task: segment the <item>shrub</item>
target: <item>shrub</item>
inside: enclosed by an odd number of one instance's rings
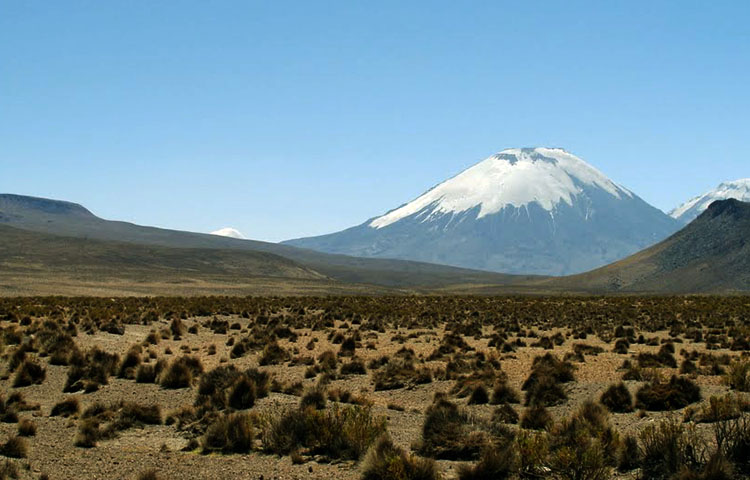
[[[365,365],[361,360],[357,359],[353,359],[349,362],[341,365],[340,370],[340,374],[345,375],[363,375],[367,373],[367,370]]]
[[[475,465],[471,466],[461,465],[458,470],[458,476],[459,480],[500,480],[514,477],[519,468],[519,455],[514,441],[509,441],[496,446],[489,446],[483,449],[479,460]]]
[[[255,431],[251,417],[246,414],[237,413],[221,416],[209,426],[202,440],[201,445],[204,453],[216,452],[231,453],[248,453],[252,448],[255,435]]]
[[[741,413],[750,409],[750,405],[746,399],[736,394],[730,393],[720,397],[716,396],[711,396],[708,402],[700,405],[698,409],[686,409],[685,413],[686,421],[691,420],[701,423],[710,423],[735,419],[740,417]]]
[[[519,468],[522,477],[541,478],[549,477],[549,470],[547,463],[549,452],[549,445],[548,434],[522,430],[519,431],[516,443],[519,451],[520,464]]]
[[[601,395],[600,400],[601,404],[608,408],[611,412],[622,413],[631,412],[633,409],[633,399],[627,387],[622,382],[616,385],[612,385]]]
[[[192,384],[192,380],[203,372],[201,361],[193,357],[183,356],[173,361],[161,374],[159,380],[160,385],[164,388],[175,389],[190,387]]]
[[[536,404],[526,409],[521,419],[521,427],[525,429],[538,430],[544,430],[548,428],[552,425],[553,421],[552,417],[544,406],[540,404]]]
[[[610,479],[611,467],[616,465],[620,446],[619,437],[609,423],[607,410],[599,404],[590,401],[582,404],[576,412],[568,419],[564,419],[552,429],[550,434],[551,462],[553,468],[562,478],[579,479]]]
[[[124,402],[114,407],[119,409],[118,416],[114,423],[115,430],[123,430],[137,426],[150,425],[158,425],[162,423],[162,419],[161,410],[159,405],[143,405],[131,402]]]
[[[636,407],[652,411],[673,410],[682,408],[701,399],[701,394],[700,387],[690,380],[684,377],[672,376],[669,382],[663,383],[659,381],[655,381],[640,388],[636,395]]]
[[[36,426],[32,419],[24,418],[19,421],[18,426],[18,435],[26,437],[32,436],[36,436]]]
[[[739,472],[747,476],[750,472],[750,417],[744,415],[738,418],[726,421],[717,422],[714,426],[714,433],[718,450],[722,453],[722,455],[734,464]]]
[[[288,454],[301,448],[308,448],[311,454],[325,455],[335,459],[355,460],[360,458],[374,441],[387,430],[385,419],[381,417],[373,417],[370,408],[353,406],[341,408],[337,404],[331,410],[299,409],[291,410],[269,421],[263,432],[263,444],[265,450],[279,454]]]
[[[143,472],[138,476],[138,480],[159,480],[158,472],[155,470],[151,469]]]
[[[26,440],[19,436],[12,436],[0,447],[0,454],[6,457],[15,458],[26,458],[28,454],[28,448]]]
[[[239,379],[237,379],[232,387],[228,397],[228,403],[230,407],[239,410],[248,409],[254,406],[257,396],[256,386],[255,382],[243,374]]]
[[[499,381],[494,385],[491,403],[495,405],[499,404],[510,403],[515,404],[520,403],[520,397],[517,391],[510,386],[506,381]]]
[[[618,462],[618,469],[623,472],[631,471],[639,467],[641,463],[641,453],[637,438],[632,435],[627,435],[624,439]]]
[[[750,361],[744,360],[740,360],[730,364],[725,380],[731,389],[743,392],[750,392]]]
[[[363,462],[362,473],[362,480],[440,480],[441,476],[434,461],[430,459],[425,459],[408,454],[402,449],[394,445],[388,436],[384,434],[368,451]]]
[[[108,377],[115,373],[119,362],[119,356],[115,354],[110,354],[96,347],[89,350],[85,355],[79,352],[71,356],[70,364],[71,364],[63,391],[67,393],[83,390],[87,392],[95,391],[99,385],[108,383]]]
[[[85,418],[80,421],[78,427],[76,436],[74,440],[74,445],[83,448],[91,448],[95,447],[100,437],[99,426],[99,421],[95,418]]]
[[[521,389],[526,390],[530,384],[534,382],[535,377],[547,376],[552,378],[561,383],[567,383],[575,380],[574,374],[575,366],[568,362],[559,360],[555,355],[548,353],[543,356],[537,356],[534,360],[532,366],[532,372]]]
[[[421,384],[430,383],[432,380],[431,372],[425,368],[416,368],[412,359],[393,358],[388,361],[388,363],[373,374],[374,387],[375,391],[395,389]]]
[[[325,409],[327,401],[327,397],[325,389],[320,385],[308,390],[302,397],[300,401],[300,408],[303,409],[310,407],[319,410]]]
[[[55,404],[51,411],[50,416],[61,416],[66,417],[78,414],[80,411],[80,400],[76,397],[70,397]]]
[[[120,378],[134,379],[136,375],[136,371],[142,360],[139,352],[140,348],[139,346],[138,349],[131,349],[122,361],[119,368],[117,375]]]
[[[270,365],[275,365],[289,360],[290,356],[288,352],[275,341],[266,345],[259,359],[259,363],[261,366]]]
[[[0,463],[0,479],[4,480],[9,479],[15,479],[19,478],[19,472],[16,463],[6,459],[4,462]],[[43,474],[40,478],[40,480],[49,480]]]
[[[704,446],[692,425],[683,425],[673,418],[669,418],[656,425],[647,425],[640,433],[643,457],[642,464],[643,473],[646,478],[663,478],[675,474],[685,467],[696,471],[700,469]]]
[[[489,401],[489,394],[485,386],[480,384],[473,390],[468,402],[469,405],[487,404]]]
[[[140,364],[136,371],[135,379],[137,383],[155,383],[158,373],[155,365]]]
[[[526,385],[526,392],[525,405],[530,406],[538,405],[545,406],[551,406],[556,405],[567,399],[567,395],[562,385],[551,376],[540,376],[534,377],[534,381]]]
[[[471,418],[455,404],[440,395],[433,404],[427,410],[422,430],[422,439],[418,451],[421,455],[439,459],[468,460],[476,458],[479,454],[484,441],[479,435],[473,434],[470,429]]]
[[[30,360],[25,360],[20,366],[16,373],[13,382],[13,387],[22,387],[42,383],[46,377],[46,370],[37,363]]]
[[[492,421],[496,423],[511,424],[517,424],[519,421],[519,416],[515,409],[511,405],[507,404],[504,404],[497,407],[493,412]]]

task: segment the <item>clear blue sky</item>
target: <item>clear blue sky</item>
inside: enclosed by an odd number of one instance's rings
[[[66,1],[0,0],[0,191],[79,201],[102,217],[204,232],[231,225],[253,238],[271,240],[326,233],[354,225],[414,198],[426,189],[500,149],[524,146],[559,146],[577,154],[654,205],[665,210],[726,180],[750,176],[750,93],[750,2],[667,1],[511,1],[170,1]]]

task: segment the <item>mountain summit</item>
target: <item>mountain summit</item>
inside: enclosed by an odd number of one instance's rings
[[[670,215],[681,222],[687,224],[697,217],[704,211],[714,202],[718,200],[734,199],[746,202],[750,201],[750,178],[746,178],[722,183],[715,189],[688,201],[671,211]]]
[[[323,236],[291,240],[289,244],[327,252],[369,257],[408,259],[510,273],[565,275],[585,271],[622,258],[665,238],[678,228],[678,223],[576,156],[557,148],[506,149],[480,162],[402,206],[353,228]]]

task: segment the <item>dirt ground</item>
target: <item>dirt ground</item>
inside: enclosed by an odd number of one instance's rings
[[[28,459],[11,460],[18,465],[21,478],[37,478],[44,473],[51,479],[134,479],[147,470],[154,468],[162,479],[355,479],[361,476],[361,466],[358,462],[306,459],[302,464],[294,464],[289,456],[279,456],[256,451],[246,454],[201,454],[198,449],[184,450],[189,440],[175,425],[153,425],[125,430],[116,438],[100,441],[95,448],[83,448],[73,445],[79,419],[50,416],[52,406],[68,397],[78,397],[83,409],[97,402],[129,401],[160,406],[163,415],[194,402],[197,388],[167,389],[153,383],[137,383],[133,380],[112,377],[94,393],[62,393],[69,366],[48,364],[48,358],[37,358],[33,352],[29,358],[36,358],[46,369],[46,377],[41,384],[12,388],[13,375],[8,371],[0,383],[0,391],[6,398],[14,392],[22,392],[26,402],[39,405],[39,409],[20,412],[20,418],[31,418],[37,427],[36,435],[28,438]],[[580,343],[604,349],[601,354],[585,355],[584,362],[575,362],[575,381],[566,385],[568,400],[549,409],[555,419],[569,415],[586,400],[598,400],[606,388],[621,379],[623,361],[641,352],[657,353],[661,345],[631,344],[627,354],[613,353],[613,341],[604,342],[594,334],[582,339],[574,339],[569,328],[529,329],[539,335],[563,334],[564,342],[549,349],[530,345],[537,339],[524,336],[511,336],[508,341],[520,339],[527,344],[507,353],[499,353],[497,348],[488,346],[493,329],[487,325],[481,335],[463,337],[475,351],[497,356],[511,386],[518,391],[530,372],[533,359],[548,352],[562,358]],[[314,386],[318,379],[306,378],[307,365],[259,365],[260,351],[253,351],[239,358],[231,358],[228,340],[233,337],[238,341],[247,334],[252,320],[236,315],[217,315],[212,317],[192,317],[182,320],[186,329],[197,325],[197,333],[187,333],[179,339],[164,338],[156,345],[146,346],[159,359],[169,359],[188,353],[200,359],[206,372],[220,365],[234,364],[240,369],[255,367],[268,372],[281,384],[300,382],[306,387]],[[341,388],[371,400],[373,415],[386,417],[388,430],[395,443],[408,451],[420,441],[427,408],[437,392],[449,392],[456,381],[437,378],[428,383],[390,390],[374,391],[372,372],[362,375],[344,375],[332,380],[328,388]],[[435,328],[391,328],[383,332],[367,331],[357,345],[356,356],[366,364],[385,355],[391,356],[404,347],[412,348],[420,365],[436,370],[445,369],[446,359],[427,360],[445,336],[445,323]],[[122,335],[97,331],[92,334],[81,332],[73,338],[82,351],[95,347],[124,357],[131,346],[144,343],[150,332],[169,328],[170,322],[163,318],[149,325],[126,324]],[[329,340],[331,331],[350,331],[352,324],[336,320],[332,329],[295,328],[297,340],[279,339],[279,345],[293,354],[317,358],[325,351],[339,352],[340,345]],[[621,434],[634,433],[670,415],[682,417],[683,412],[636,412],[610,415],[610,422]],[[273,392],[258,400],[252,411],[271,415],[297,407],[300,396]],[[702,390],[703,399],[729,392],[720,375],[693,375]],[[467,398],[451,398],[479,418],[491,418],[494,407],[490,405],[467,405]],[[210,319],[240,324],[240,328],[217,334],[204,325]],[[675,345],[678,362],[680,350],[706,352],[706,344],[684,339]],[[456,478],[459,462],[438,460],[445,479]],[[14,423],[0,423],[0,441],[15,434],[18,426]],[[633,396],[644,382],[625,381]],[[737,356],[736,352],[725,349],[711,349],[710,354]],[[647,334],[660,340],[670,338],[667,330]],[[4,329],[17,327],[17,323],[5,320],[0,325]],[[679,369],[661,368],[661,374],[667,377]],[[636,478],[636,471],[616,478]],[[522,404],[513,406],[520,415],[524,409]]]

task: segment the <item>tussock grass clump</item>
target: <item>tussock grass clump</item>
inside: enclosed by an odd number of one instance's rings
[[[743,415],[738,418],[726,421],[717,422],[714,426],[714,434],[718,451],[727,459],[732,463],[737,471],[746,477],[750,474],[750,416]]]
[[[136,383],[156,383],[158,376],[161,372],[165,366],[165,361],[159,361],[154,365],[144,364],[140,364],[137,369],[135,375],[135,379]]]
[[[131,402],[118,402],[109,405],[97,402],[86,409],[81,415],[74,444],[79,447],[90,448],[95,447],[98,441],[116,438],[118,432],[132,428],[141,428],[147,425],[160,425],[162,421],[161,408],[157,405],[143,405]]]
[[[713,423],[723,421],[732,420],[740,417],[743,412],[750,411],[750,402],[745,398],[737,394],[729,393],[723,396],[711,396],[707,403],[702,404],[696,408],[690,407],[685,410],[685,421],[693,421],[699,423]]]
[[[458,476],[459,480],[500,480],[512,478],[518,473],[520,466],[520,460],[517,445],[513,440],[507,442],[503,442],[499,445],[487,446],[482,450],[480,458],[478,462],[472,466],[463,465],[458,468]]]
[[[151,469],[143,472],[138,475],[137,480],[160,480],[157,470]]]
[[[415,385],[424,384],[432,382],[432,372],[426,367],[417,368],[412,359],[405,359],[396,357],[389,360],[387,364],[376,371],[372,376],[375,391],[397,389]]]
[[[141,354],[141,348],[139,345],[130,349],[120,364],[117,375],[120,378],[134,379],[138,368],[142,361]]]
[[[92,448],[96,446],[97,442],[100,438],[99,423],[96,418],[87,418],[81,420],[79,423],[74,441],[75,446],[83,448]]]
[[[287,350],[282,347],[275,341],[274,342],[267,344],[264,348],[259,360],[259,365],[263,366],[270,365],[277,365],[287,361],[292,357]]]
[[[731,389],[743,392],[750,392],[750,361],[746,360],[739,360],[730,364],[725,377],[725,382]]]
[[[19,436],[13,436],[0,446],[0,455],[12,458],[26,458],[28,455],[28,445],[25,439]]]
[[[320,385],[307,390],[300,399],[300,409],[304,409],[310,407],[319,410],[325,409],[327,402],[327,394],[325,389]]]
[[[256,399],[268,396],[270,378],[267,373],[254,369],[249,369],[243,372],[231,366],[220,366],[208,372],[201,376],[198,388],[198,394],[195,401],[195,406],[205,406],[211,409],[222,410],[228,408],[239,410],[248,409],[255,405]]]
[[[537,405],[550,406],[558,404],[567,399],[567,395],[562,384],[576,380],[573,373],[575,368],[570,362],[560,360],[552,354],[548,353],[543,356],[539,356],[534,359],[531,373],[522,386],[522,390],[526,392],[525,405]]]
[[[187,356],[183,356],[171,362],[162,372],[159,377],[159,384],[164,388],[172,389],[189,388],[192,384],[193,379],[199,376],[203,371],[203,366],[198,358]]]
[[[495,408],[493,412],[492,419],[493,423],[510,424],[517,424],[519,421],[519,416],[515,409],[511,405],[507,404],[503,404]]]
[[[627,387],[623,382],[618,383],[620,384],[612,385],[601,395],[600,400],[601,404],[608,408],[611,412],[620,413],[625,413],[633,411],[633,399]]]
[[[440,480],[442,477],[434,461],[408,454],[402,449],[394,444],[387,435],[382,435],[368,451],[363,461],[362,472],[362,480]]]
[[[474,459],[479,455],[481,448],[485,442],[485,438],[482,432],[475,431],[472,418],[454,403],[450,402],[445,396],[440,395],[427,410],[422,430],[422,439],[417,451],[421,455],[437,459],[466,460]]]
[[[611,478],[612,467],[616,466],[619,459],[618,455],[621,443],[618,435],[609,423],[607,410],[599,404],[592,402],[586,402],[568,419],[564,419],[553,427],[550,434],[551,466],[556,471],[564,478],[576,479],[581,478],[605,480]]]
[[[262,440],[263,446],[266,451],[282,455],[305,449],[312,455],[323,455],[333,459],[358,460],[375,440],[387,431],[385,418],[373,416],[369,407],[348,406],[341,408],[336,404],[331,410],[316,410],[311,408],[291,410],[277,417],[269,419],[263,431]]]
[[[4,462],[0,463],[0,480],[13,479],[19,479],[19,471],[17,465],[12,461],[6,459]],[[49,480],[42,476],[39,480]]]
[[[255,382],[244,374],[239,378],[238,378],[230,388],[227,400],[230,407],[237,410],[243,410],[253,407],[257,398],[257,390]]]
[[[42,366],[35,362],[30,360],[25,360],[20,366],[17,371],[12,384],[14,388],[28,386],[35,384],[42,384],[46,377],[46,370]]]
[[[526,409],[521,418],[520,426],[525,429],[534,430],[547,430],[553,423],[552,417],[547,410],[542,404],[536,404]]]
[[[71,416],[76,415],[80,412],[80,400],[76,397],[70,397],[59,402],[54,405],[51,411],[50,416],[58,416],[67,417]]]
[[[640,439],[642,447],[642,471],[645,478],[666,478],[679,472],[685,467],[694,471],[700,471],[705,446],[693,425],[680,423],[674,418],[668,418],[655,425],[648,425],[640,432]]]
[[[494,386],[492,394],[491,403],[495,405],[507,403],[516,404],[520,403],[520,394],[508,384],[507,380],[504,381],[498,381]]]
[[[489,394],[485,386],[480,384],[481,385],[476,386],[472,392],[468,401],[468,405],[474,405],[487,404],[490,399]]]
[[[31,419],[27,418],[24,418],[19,421],[18,426],[18,435],[26,437],[35,436],[37,428],[35,423]]]
[[[629,472],[639,467],[641,463],[641,451],[636,437],[632,435],[627,435],[623,440],[619,456],[617,468],[622,472]]]
[[[363,375],[367,373],[367,369],[363,361],[359,359],[353,358],[350,362],[342,364],[339,371],[340,375]]]
[[[65,386],[62,392],[69,393],[83,390],[88,393],[97,390],[100,385],[108,384],[108,378],[116,373],[119,362],[119,356],[116,354],[110,354],[96,347],[94,347],[84,354],[80,353],[71,357]]]
[[[639,389],[636,395],[636,407],[646,410],[655,411],[674,410],[683,408],[692,403],[700,401],[701,397],[701,391],[699,386],[689,379],[684,377],[672,376],[669,382],[662,382],[658,380],[643,386]]]
[[[228,453],[246,453],[252,450],[255,437],[255,432],[254,421],[250,415],[242,413],[232,413],[234,414],[223,415],[213,422],[208,428],[201,442],[202,451],[205,453],[217,452]]]

